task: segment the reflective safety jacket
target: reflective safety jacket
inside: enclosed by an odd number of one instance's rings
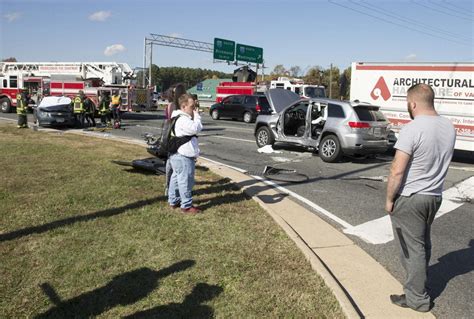
[[[120,105],[120,101],[121,99],[120,95],[113,95],[112,98],[112,105],[116,105],[116,106]]]
[[[16,108],[17,114],[26,114],[26,110],[27,106],[26,104],[26,100],[22,94],[20,93],[19,92],[16,96],[17,105]]]
[[[73,104],[74,113],[84,113],[85,111],[83,101],[80,96],[76,96],[74,99]]]

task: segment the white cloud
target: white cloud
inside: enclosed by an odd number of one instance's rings
[[[8,13],[3,16],[4,18],[8,20],[8,22],[12,22],[20,18],[22,14],[19,12],[10,12],[12,13]]]
[[[167,36],[171,37],[182,38],[182,34],[178,33],[172,33]]]
[[[95,12],[90,15],[89,16],[89,20],[93,21],[97,21],[102,22],[106,20],[111,16],[111,12],[109,11],[99,11]]]
[[[417,59],[417,55],[414,53],[412,53],[408,55],[403,59],[406,61],[416,61]]]
[[[109,56],[111,56],[126,50],[126,48],[121,44],[112,44],[114,45],[107,46],[105,50],[104,51],[104,55]]]

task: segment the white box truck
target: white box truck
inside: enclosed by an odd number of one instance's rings
[[[407,111],[406,94],[408,88],[417,83],[424,83],[430,85],[435,93],[435,108],[439,114],[450,119],[455,126],[457,134],[456,149],[474,152],[474,62],[452,63],[388,63],[354,62],[352,66],[350,94],[350,99],[366,102],[380,106],[383,112],[393,125],[393,129],[396,133],[402,125],[411,120]]]

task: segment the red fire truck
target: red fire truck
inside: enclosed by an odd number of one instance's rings
[[[138,89],[131,84],[134,77],[132,69],[126,63],[106,62],[2,62],[0,66],[0,110],[5,113],[11,112],[16,105],[16,94],[23,89],[28,90],[33,104],[38,104],[43,95],[75,97],[81,89],[97,106],[99,94],[103,91],[113,92],[118,90],[122,98],[121,111],[141,110],[151,105],[152,89]]]

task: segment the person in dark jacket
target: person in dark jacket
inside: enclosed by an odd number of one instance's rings
[[[19,92],[16,97],[17,107],[16,105],[16,110],[18,117],[18,123],[17,127],[20,128],[28,128],[27,119],[27,113],[28,99],[29,101],[28,95],[26,90],[22,90],[20,94]]]
[[[95,119],[95,114],[96,108],[94,104],[91,99],[86,96],[84,100],[85,112],[85,118],[89,127],[94,127],[96,126]]]
[[[99,113],[101,117],[101,123],[104,125],[111,126],[111,121],[110,106],[111,100],[109,94],[109,92],[103,91],[100,97],[99,104]]]

